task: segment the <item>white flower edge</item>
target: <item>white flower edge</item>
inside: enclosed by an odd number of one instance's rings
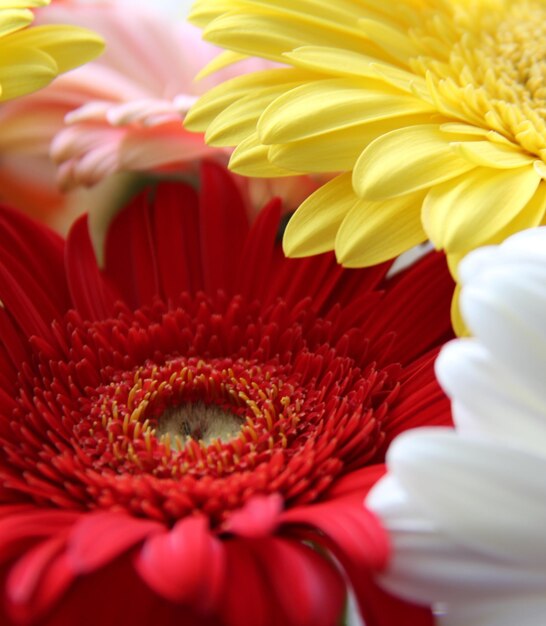
[[[380,581],[388,590],[404,598],[445,610],[445,615],[437,617],[440,623],[461,626],[539,625],[539,620],[524,621],[522,616],[534,606],[534,615],[546,614],[546,543],[544,539],[544,527],[546,516],[546,460],[495,443],[462,437],[446,429],[418,429],[401,435],[392,445],[388,454],[389,475],[377,484],[368,497],[366,505],[379,515],[391,538],[392,558]],[[507,614],[518,615],[518,619],[505,620]]]
[[[443,349],[436,365],[438,378],[451,400],[456,429],[420,429],[403,434],[392,445],[387,456],[389,473],[371,492],[366,503],[380,517],[391,536],[393,557],[381,580],[383,586],[407,599],[433,606],[439,622],[448,626],[537,626],[546,613],[546,398],[546,227],[521,232],[500,244],[475,251],[461,263],[463,317],[475,337],[456,340]]]

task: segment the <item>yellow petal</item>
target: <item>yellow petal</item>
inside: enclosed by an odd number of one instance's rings
[[[31,11],[23,9],[4,9],[0,11],[0,37],[3,37],[9,34],[25,27],[33,21],[33,15]]]
[[[351,170],[362,151],[362,148],[378,137],[383,135],[402,124],[425,122],[429,119],[424,116],[415,116],[404,118],[394,118],[333,131],[312,138],[285,144],[273,145],[269,151],[269,158],[272,163],[284,168],[309,172],[331,172]]]
[[[534,168],[537,173],[541,178],[546,180],[546,165],[543,161],[535,160],[533,163]]]
[[[292,51],[284,53],[283,57],[288,61],[299,67],[317,72],[342,76],[377,79],[377,72],[372,68],[372,63],[377,63],[377,59],[359,52],[317,45],[319,46],[303,46]]]
[[[214,19],[223,13],[233,9],[232,0],[216,0],[216,2],[212,3],[207,0],[195,0],[192,4],[188,17],[188,21],[197,26],[203,28]]]
[[[436,124],[420,125],[397,129],[373,141],[364,151],[355,166],[353,174],[353,184],[356,191],[363,199],[376,201],[399,196],[429,187],[474,169],[476,165],[457,156],[445,136]],[[454,140],[458,139],[456,135],[449,135]]]
[[[440,130],[445,133],[456,135],[462,135],[465,137],[464,141],[472,141],[479,137],[490,141],[496,144],[500,144],[511,147],[515,147],[513,143],[502,135],[495,131],[471,125],[471,124],[449,122],[440,125]]]
[[[323,46],[304,46],[293,51],[284,53],[284,58],[296,66],[329,75],[371,79],[376,81],[380,79],[393,87],[410,94],[415,94],[424,101],[431,102],[425,79],[386,62],[381,62],[378,57],[365,54],[362,50],[354,51]]]
[[[229,51],[224,51],[218,55],[211,61],[195,76],[194,80],[198,81],[222,69],[248,58],[246,55],[239,54],[228,50]]]
[[[269,148],[268,158],[271,162],[279,167],[311,173],[334,172],[338,171],[351,170],[361,151],[362,144],[359,139],[360,135],[359,129],[350,128],[337,131],[300,141],[284,144],[274,145]]]
[[[400,61],[405,65],[413,57],[418,57],[421,51],[414,41],[409,37],[405,31],[389,25],[385,20],[361,19],[358,24],[364,34],[392,57]]]
[[[340,78],[312,82],[293,89],[276,98],[264,111],[258,123],[258,134],[264,144],[276,144],[305,139],[334,130],[356,126],[365,122],[371,122],[393,117],[427,113],[432,113],[431,107],[418,99],[403,93],[387,85],[377,85],[377,81],[358,82]]]
[[[316,75],[311,75],[308,71],[296,70],[291,69],[275,69],[256,72],[237,77],[220,84],[209,91],[196,102],[185,117],[184,124],[189,131],[204,132],[209,124],[226,108],[239,99],[256,92],[261,89],[272,87],[276,85],[291,85],[301,83],[312,78],[316,79]]]
[[[460,307],[460,297],[461,289],[460,285],[456,285],[451,305],[451,319],[453,328],[456,335],[460,337],[469,336],[470,332],[465,323],[462,317]]]
[[[522,210],[510,221],[501,229],[497,231],[490,237],[483,239],[479,246],[497,245],[501,243],[509,236],[522,230],[539,226],[543,223],[546,218],[546,182],[541,182],[532,198]],[[454,252],[447,255],[447,259],[450,271],[454,279],[458,281],[458,264],[468,252],[465,251],[456,253]]]
[[[0,9],[4,10],[7,9],[19,9],[32,8],[49,5],[50,0],[0,0]]]
[[[239,144],[231,156],[229,164],[230,169],[237,173],[251,177],[262,177],[267,178],[288,176],[292,176],[302,172],[295,172],[282,169],[277,167],[269,162],[268,155],[268,147],[261,144],[255,132]]]
[[[235,101],[218,114],[208,127],[205,136],[207,143],[216,146],[234,146],[256,131],[257,122],[264,109],[276,98],[291,86],[284,84],[263,89],[255,89],[250,94]]]
[[[252,8],[260,7],[268,12],[284,15],[285,19],[300,20],[306,22],[311,21],[318,24],[327,24],[331,26],[349,25],[355,27],[356,21],[370,14],[364,3],[359,3],[352,0],[338,0],[334,3],[329,0],[251,0]]]
[[[522,230],[539,226],[543,223],[546,213],[546,183],[541,181],[534,195],[521,211],[501,229],[485,242],[485,245],[498,244],[505,240],[509,236]]]
[[[283,53],[307,45],[322,45],[360,50],[363,46],[362,32],[354,26],[349,27],[325,21],[321,26],[318,20],[287,19],[287,16],[268,12],[262,13],[257,9],[250,13],[241,13],[229,12],[218,17],[208,24],[203,31],[203,38],[218,46],[238,52],[283,63]]]
[[[478,166],[503,169],[517,168],[532,164],[534,158],[529,155],[522,152],[521,147],[497,144],[487,141],[465,141],[463,142],[455,142],[451,144],[462,157]]]
[[[480,168],[459,178],[434,187],[428,193],[423,205],[423,225],[431,240],[437,248],[444,248],[448,253],[467,251],[479,246],[497,234],[514,219],[532,200],[541,179],[532,167],[524,167],[513,170],[496,170]]]
[[[57,74],[57,65],[51,57],[40,50],[1,45],[0,66],[0,81],[1,91],[0,102],[32,92],[49,84]]]
[[[69,25],[44,25],[23,30],[13,34],[12,43],[22,47],[36,48],[42,50],[53,58],[57,65],[59,73],[65,72],[81,65],[97,57],[104,50],[104,41],[100,36],[86,29]]]
[[[434,105],[434,101],[429,92],[427,85],[426,80],[419,76],[413,73],[400,68],[392,64],[377,62],[373,64],[373,68],[377,75],[393,86],[397,88],[414,94],[418,97],[432,106]]]
[[[355,204],[344,220],[338,232],[335,244],[336,255],[340,263],[347,267],[361,267],[374,265],[393,258],[426,240],[427,236],[422,228],[420,216],[422,203],[426,192],[421,191],[401,197],[379,202],[367,202],[361,200]]]
[[[304,201],[289,221],[284,234],[283,247],[285,254],[290,257],[300,257],[314,255],[333,250],[337,231],[343,220],[358,199],[352,188],[350,174],[342,174],[322,186]]]

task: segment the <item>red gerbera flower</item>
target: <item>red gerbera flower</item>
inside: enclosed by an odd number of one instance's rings
[[[385,623],[367,572],[384,564],[388,547],[382,530],[361,502],[383,470],[384,450],[395,434],[412,426],[449,423],[449,407],[435,381],[432,366],[437,349],[449,335],[449,305],[452,289],[443,258],[434,253],[393,279],[385,277],[389,264],[362,270],[342,270],[330,254],[303,260],[285,260],[277,240],[281,206],[273,200],[249,228],[244,206],[228,174],[210,164],[204,168],[200,195],[184,184],[166,183],[137,197],[109,226],[101,262],[97,264],[85,217],[76,223],[65,243],[48,230],[5,208],[0,214],[0,566],[3,596],[1,624],[116,626],[220,624],[230,626],[334,626],[343,610],[348,575],[369,625]]]

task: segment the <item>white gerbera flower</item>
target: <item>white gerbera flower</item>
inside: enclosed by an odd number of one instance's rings
[[[483,248],[470,254],[461,265],[463,317],[475,337],[456,340],[444,348],[436,362],[439,381],[451,398],[456,431],[444,429],[422,429],[409,432],[395,440],[388,453],[389,474],[372,491],[366,503],[381,517],[392,538],[394,556],[382,581],[389,590],[411,600],[432,605],[442,626],[539,626],[546,617],[546,227],[520,232],[499,246]]]

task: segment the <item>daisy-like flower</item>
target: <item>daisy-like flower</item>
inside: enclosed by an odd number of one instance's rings
[[[386,260],[429,238],[438,249],[446,249],[454,273],[460,257],[479,245],[499,242],[512,232],[543,223],[546,205],[546,92],[543,84],[546,78],[546,3],[542,0],[404,0],[390,4],[369,0],[342,0],[334,4],[323,0],[239,0],[235,2],[197,0],[190,18],[202,27],[204,38],[227,49],[224,63],[249,55],[278,61],[286,67],[236,79],[212,90],[195,105],[186,121],[186,127],[206,131],[211,145],[237,145],[230,167],[249,176],[285,175],[289,172],[330,172],[339,174],[303,203],[286,230],[284,245],[289,256],[304,256],[335,249],[339,262],[349,267],[365,266]]]
[[[304,260],[286,260],[277,241],[280,203],[272,200],[249,229],[246,210],[230,177],[216,165],[205,166],[200,195],[181,183],[166,183],[139,196],[111,222],[97,261],[84,216],[76,223],[65,242],[22,215],[3,209],[1,234],[0,467],[0,539],[1,623],[58,626],[66,624],[185,624],[333,626],[343,609],[348,575],[368,624],[381,626],[399,605],[379,600],[368,571],[385,563],[388,547],[377,519],[362,508],[362,499],[383,471],[384,452],[394,435],[416,425],[449,423],[449,405],[434,378],[433,361],[439,345],[449,336],[449,302],[452,284],[443,259],[435,253],[389,279],[386,265],[363,270],[342,270],[331,254]],[[426,611],[406,607],[415,624],[428,624]]]
[[[214,151],[205,145],[201,137],[184,129],[181,123],[187,111],[201,93],[215,85],[218,80],[210,79],[203,84],[194,82],[197,73],[218,53],[216,48],[200,40],[199,31],[192,26],[150,7],[131,7],[128,20],[128,6],[116,1],[80,3],[73,1],[51,6],[41,12],[38,18],[45,24],[61,21],[77,25],[90,25],[103,36],[107,43],[105,54],[96,62],[69,76],[33,102],[33,109],[44,117],[56,115],[57,122],[51,126],[48,145],[52,159],[58,164],[58,181],[65,189],[78,185],[91,185],[118,171],[150,170],[190,164]],[[248,62],[248,67],[261,70],[266,64],[261,61]],[[239,71],[228,68],[222,78],[232,78]]]
[[[476,337],[453,342],[443,349],[437,361],[437,373],[446,392],[450,395],[457,432],[430,431],[425,429],[402,435],[390,448],[388,458],[389,475],[376,486],[368,498],[368,506],[380,515],[393,543],[393,558],[383,579],[385,586],[405,597],[431,604],[437,609],[439,623],[451,626],[534,626],[543,622],[546,611],[546,486],[544,479],[546,472],[546,334],[543,321],[546,314],[546,228],[536,228],[514,235],[499,246],[477,250],[461,263],[462,291],[461,303],[465,320]]]
[[[213,86],[220,80],[241,72],[265,67],[267,63],[259,61],[225,70],[213,78],[195,84],[194,76],[219,53],[216,48],[202,41],[198,29],[161,12],[158,7],[129,6],[118,1],[82,3],[73,0],[41,8],[36,21],[44,25],[58,22],[90,26],[107,40],[107,50],[98,60],[59,78],[50,86],[29,97],[9,102],[0,109],[0,200],[62,229],[71,222],[79,207],[97,204],[105,211],[108,203],[94,200],[97,192],[115,198],[115,187],[124,188],[129,176],[113,176],[120,172],[145,172],[192,173],[202,157],[213,157],[222,162],[227,161],[227,151],[209,148],[201,137],[184,129],[181,124],[187,109],[200,93]],[[317,186],[307,177],[296,177],[268,182],[241,178],[251,196],[258,199],[274,187],[274,195],[282,195],[292,211]],[[95,186],[93,193],[73,191],[80,186]]]
[[[26,28],[32,23],[34,16],[31,9],[49,4],[49,0],[0,0],[0,101],[8,100],[37,90],[47,85],[58,75],[85,63],[99,55],[103,48],[103,42],[101,38],[89,30],[66,25],[53,25],[41,27]]]

